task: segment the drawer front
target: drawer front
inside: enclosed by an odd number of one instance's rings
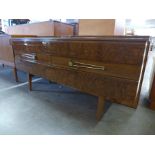
[[[108,100],[115,101],[115,102],[127,105],[131,107],[136,107],[137,104],[136,99],[136,95],[138,82],[131,80],[124,79],[105,75],[100,75],[96,73],[88,72],[82,70],[78,70],[69,68],[64,68],[57,66],[48,66],[43,64],[22,60],[18,60],[17,62],[16,60],[17,69],[23,70],[32,74],[41,76],[46,78],[50,80],[52,80],[77,89],[81,91],[89,93],[93,95],[99,96],[103,96]]]
[[[70,58],[83,59],[89,61],[93,61],[105,63],[124,64],[141,66],[142,63],[145,46],[145,44],[140,42],[119,42],[119,43],[115,41],[108,42],[104,41],[96,41],[98,42],[88,41],[83,42],[77,41],[71,41],[51,42],[47,42],[41,41],[43,42],[37,42],[13,43],[13,47],[14,49],[15,55],[22,53],[24,51],[30,53],[45,53],[53,55],[51,56],[62,57],[66,57]]]
[[[77,59],[64,57],[60,57],[54,56],[50,54],[45,53],[22,53],[18,55],[16,55],[16,60],[19,59],[21,59],[25,61],[37,63],[42,64],[49,66],[55,66],[60,68],[71,69],[79,71],[89,72],[97,74],[103,76],[101,75],[106,75],[110,76],[123,78],[138,81],[141,67],[140,66],[124,64],[117,64],[111,63],[113,64],[107,63],[92,61],[90,61],[82,59]]]

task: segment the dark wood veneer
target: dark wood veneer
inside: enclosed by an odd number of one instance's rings
[[[99,100],[97,108],[97,119],[99,120],[103,114],[104,102],[106,99],[120,103],[131,107],[136,108],[138,103],[145,66],[150,43],[149,36],[105,36],[99,37],[93,36],[91,37],[85,36],[81,37],[50,37],[28,38],[20,38],[12,39],[12,45],[14,50],[16,67],[21,70],[25,71],[29,73],[30,90],[32,89],[31,83],[32,75],[38,75],[57,82],[63,84],[76,88],[81,91],[86,92],[99,97]]]

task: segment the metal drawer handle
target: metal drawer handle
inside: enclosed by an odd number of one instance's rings
[[[33,54],[22,54],[21,57],[29,59],[36,60],[37,57],[35,53],[31,53]]]
[[[105,69],[104,66],[100,66],[91,64],[88,64],[76,61],[71,60],[68,62],[68,66],[71,67],[77,67],[78,68],[79,67],[91,69],[98,70],[104,70]]]
[[[46,42],[44,41],[41,43],[45,46],[49,43]]]
[[[23,45],[28,46],[28,43],[26,42],[23,43],[25,44]]]

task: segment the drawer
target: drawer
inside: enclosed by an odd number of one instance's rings
[[[127,42],[125,41],[121,42],[113,41],[109,42],[103,41],[105,42],[99,41],[98,42],[88,41],[83,42],[77,41],[71,41],[49,42],[43,41],[41,42],[26,42],[22,43],[18,42],[19,43],[13,43],[13,47],[14,49],[15,55],[22,53],[24,51],[30,53],[42,53],[51,54],[52,56],[59,57],[66,57],[79,59],[83,60],[94,61],[109,64],[111,63],[116,64],[120,64],[135,65],[140,66],[142,65],[143,57],[145,46],[145,44],[140,42]]]
[[[62,57],[57,57],[49,54],[37,53],[30,53],[32,54],[26,53],[24,53],[20,55],[16,55],[16,60],[19,59],[23,60],[24,61],[36,63],[43,64],[47,66],[53,66],[58,68],[62,68],[76,70],[78,71],[89,72],[100,75],[100,76],[105,75],[109,76],[122,78],[129,79],[133,80],[138,81],[140,74],[141,67],[140,66],[124,64],[105,63],[93,61],[90,61],[81,59],[77,59]]]

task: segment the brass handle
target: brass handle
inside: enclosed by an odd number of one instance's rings
[[[76,61],[71,60],[68,62],[68,66],[71,67],[77,67],[78,68],[79,67],[91,69],[98,70],[104,70],[105,69],[104,66],[100,66],[91,64],[88,64]]]
[[[27,59],[36,60],[37,56],[36,57],[36,53],[32,53],[30,54],[24,53],[26,54],[23,54],[20,56]]]

